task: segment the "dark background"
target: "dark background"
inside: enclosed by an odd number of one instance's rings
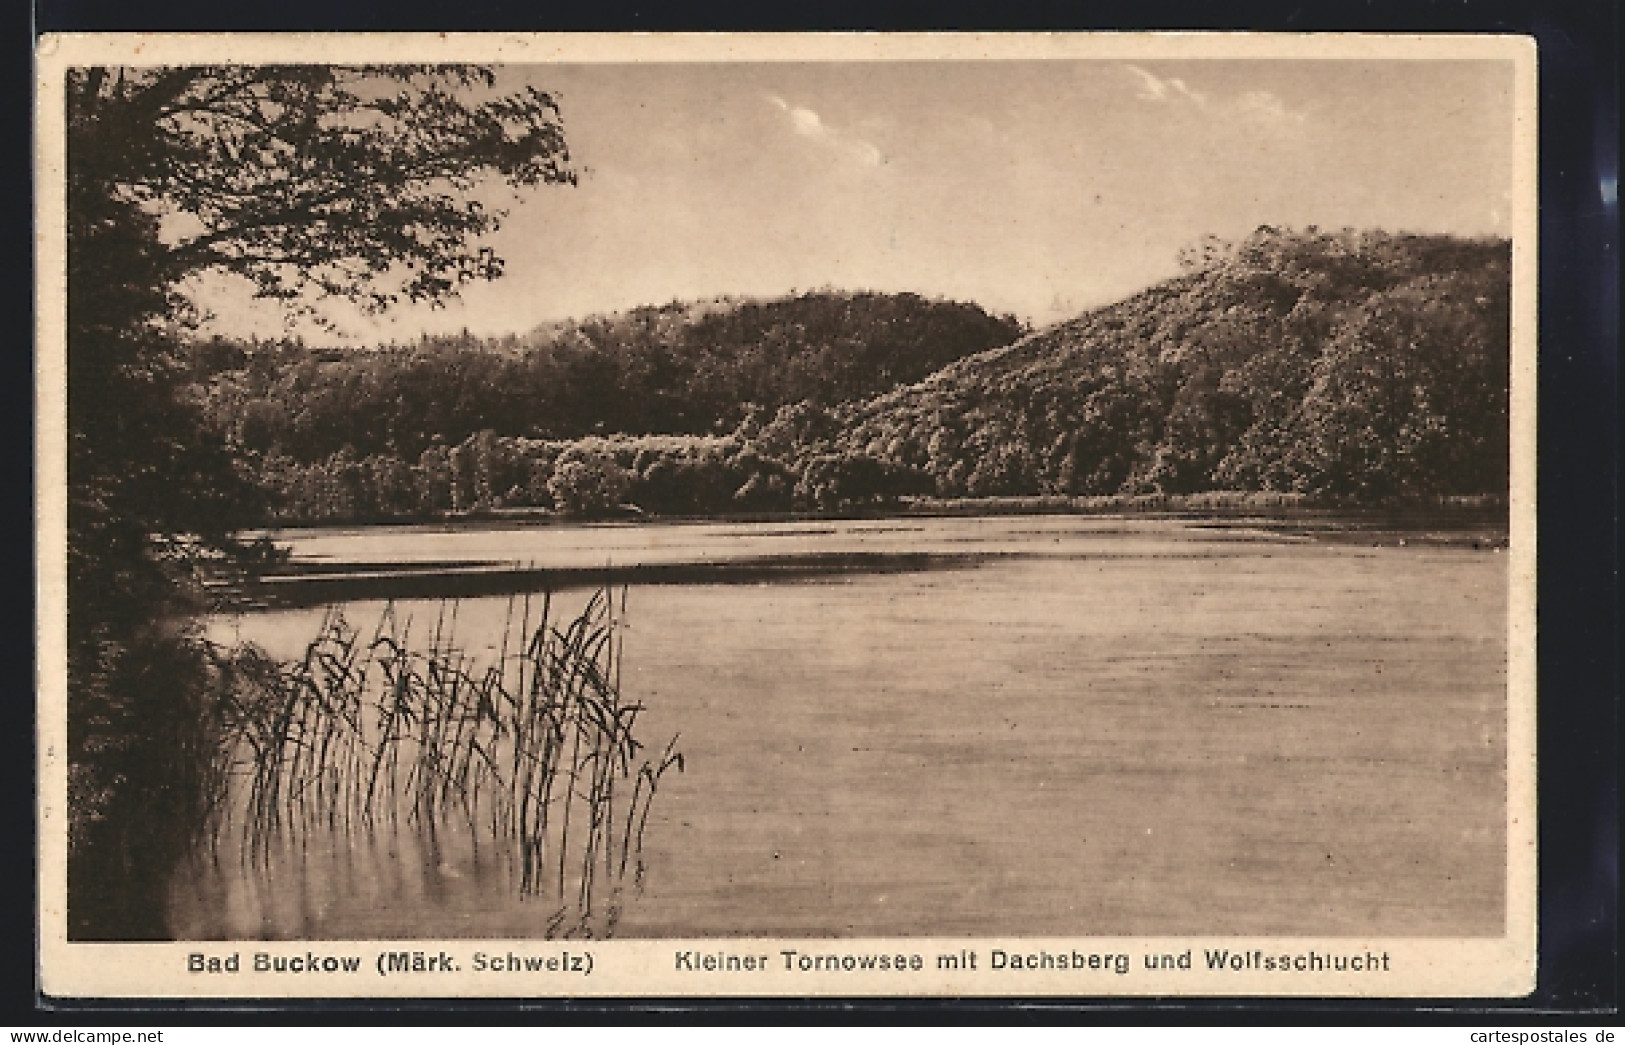
[[[33,10],[10,4],[3,92],[7,122],[3,227],[12,336],[0,412],[10,429],[5,465],[7,617],[12,624],[5,690],[4,824],[0,1023],[51,1027],[241,1022],[338,1023],[649,1022],[655,1011],[622,1003],[459,1004],[204,1007],[120,1002],[51,1007],[35,989],[33,659],[32,480],[32,310],[30,112],[32,44],[37,33],[57,31],[455,31],[1242,29],[1273,31],[1526,33],[1539,44],[1541,182],[1539,411],[1540,973],[1536,995],[1514,1003],[1458,999],[1427,1011],[1396,1003],[1142,1002],[698,1002],[660,1006],[661,1022],[1198,1023],[1202,1024],[1451,1022],[1501,1026],[1535,1021],[1580,1026],[1605,1022],[1618,1006],[1619,419],[1618,258],[1618,2],[1483,0],[1256,0],[1208,2],[1097,0],[1085,5],[1032,2],[899,4],[832,2],[647,3],[515,0],[289,0],[236,5],[212,0],[35,0]]]

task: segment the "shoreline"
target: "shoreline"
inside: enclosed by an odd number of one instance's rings
[[[1499,553],[1509,543],[1504,518],[1497,509],[1458,507],[1403,511],[1310,508],[1106,511],[970,511],[966,504],[960,510],[885,514],[571,521],[556,517],[455,519],[362,526],[291,528],[256,532],[272,542],[293,542],[285,560],[255,573],[207,581],[224,608],[250,612],[367,599],[470,598],[624,585],[764,584],[790,583],[844,576],[971,569],[993,562],[1056,557],[1044,547],[930,550],[894,546],[697,556],[674,560],[539,564],[535,558],[473,558],[391,559],[387,555],[298,553],[302,539],[364,543],[369,534],[399,537],[535,531],[628,531],[715,526],[760,526],[767,537],[775,524],[816,523],[851,526],[859,538],[871,523],[1067,515],[1099,522],[1122,521],[1128,529],[1097,533],[1105,538],[1163,525],[1194,531],[1255,530],[1257,539],[1396,549],[1409,547]]]
[[[1086,518],[1201,520],[1228,522],[1253,519],[1282,522],[1380,523],[1391,527],[1507,530],[1509,510],[1504,498],[1484,496],[1387,505],[1348,505],[1292,499],[1292,495],[1210,493],[1185,495],[1023,496],[980,498],[915,498],[888,505],[837,511],[748,512],[693,515],[653,515],[634,510],[600,517],[570,517],[542,508],[493,509],[415,517],[391,517],[335,523],[290,522],[244,529],[240,535],[252,538],[315,532],[324,534],[361,533],[382,530],[471,531],[531,527],[649,527],[716,524],[878,521],[905,519],[1070,515]]]

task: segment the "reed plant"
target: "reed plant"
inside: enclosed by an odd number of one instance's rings
[[[216,789],[209,834],[216,853],[234,843],[243,860],[264,862],[274,846],[319,832],[348,833],[411,829],[432,832],[459,820],[478,844],[487,840],[510,859],[520,895],[556,905],[548,920],[549,936],[601,938],[612,933],[628,895],[641,889],[647,871],[641,854],[651,806],[665,773],[684,766],[675,739],[651,757],[635,733],[641,706],[622,697],[620,676],[626,591],[596,590],[580,614],[556,618],[552,596],[510,598],[506,627],[494,659],[471,655],[457,644],[457,603],[443,603],[427,635],[415,640],[410,623],[388,607],[370,632],[359,631],[334,608],[299,660],[281,664],[249,651],[236,655],[213,783]]]

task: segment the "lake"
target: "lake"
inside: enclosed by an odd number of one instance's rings
[[[622,691],[644,706],[637,733],[656,751],[677,734],[685,771],[664,777],[646,827],[644,887],[621,914],[617,937],[1016,935],[1499,936],[1505,913],[1507,558],[1494,541],[1251,520],[1046,516],[798,522],[384,528],[283,533],[298,562],[321,565],[413,563],[580,568],[841,557],[842,571],[736,583],[631,584],[626,591]],[[519,895],[507,866],[463,831],[379,830],[304,837],[254,868],[231,856],[191,861],[177,873],[169,907],[177,938],[532,937],[545,931],[545,905]],[[328,611],[318,606],[215,617],[215,639],[253,641],[279,657],[298,656]],[[497,647],[516,596],[465,599],[456,606],[456,634],[468,650]],[[445,608],[429,599],[395,601],[394,612],[427,630]],[[902,553],[934,555],[929,568],[862,569]],[[365,630],[386,604],[362,599],[341,610]],[[558,592],[554,605],[581,606],[586,591]]]

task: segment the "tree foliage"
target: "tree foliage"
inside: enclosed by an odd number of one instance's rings
[[[1297,233],[1266,229],[1235,245],[1206,240],[1183,276],[1049,330],[1013,341],[1018,329],[965,306],[824,292],[776,302],[672,306],[559,326],[513,341],[451,341],[349,355],[290,345],[195,345],[197,391],[220,431],[246,448],[283,521],[357,521],[516,507],[559,508],[548,487],[557,461],[573,448],[611,455],[629,478],[626,500],[655,515],[870,509],[908,496],[1148,495],[1251,491],[1362,504],[1504,491],[1508,432],[1509,258],[1506,243],[1374,233]],[[774,372],[823,375],[819,382],[754,383],[750,366],[770,345],[795,345]],[[717,388],[760,396],[723,412],[705,405]],[[872,361],[861,382],[845,384],[860,359]],[[899,337],[898,330],[933,330],[933,338]]]
[[[993,353],[948,366],[925,381],[837,410],[840,435],[823,452],[866,453],[925,470],[945,497],[1003,494],[1186,494],[1218,490],[1280,491],[1358,503],[1505,492],[1508,451],[1510,250],[1505,241],[1365,232],[1295,232],[1265,227],[1237,244],[1207,240],[1188,254],[1186,274]]]
[[[487,427],[505,436],[563,440],[604,433],[711,435],[734,430],[750,414],[805,400],[826,405],[874,394],[924,377],[945,363],[1007,343],[1022,331],[1014,319],[991,316],[973,305],[901,295],[823,291],[766,301],[713,301],[652,307],[545,327],[523,338],[426,337],[417,343],[360,350],[319,350],[292,343],[204,343],[194,347],[196,391],[219,433],[252,452],[277,452],[308,465],[348,447],[355,455],[389,454],[411,462],[436,438],[453,445]]]
[[[185,627],[186,579],[200,557],[243,556],[231,531],[264,515],[242,464],[204,423],[196,398],[182,394],[186,381],[187,279],[213,270],[247,279],[257,294],[309,312],[331,297],[376,310],[400,300],[439,301],[470,280],[496,277],[502,265],[479,241],[502,217],[472,197],[477,184],[494,176],[519,187],[571,180],[557,109],[547,95],[531,89],[502,95],[489,71],[459,67],[192,66],[160,69],[82,68],[69,70],[65,80],[68,316],[70,931],[78,936],[129,937],[158,933],[156,897],[141,894],[172,855],[158,840],[195,813],[181,774],[162,772],[205,731],[210,654]]]
[[[473,197],[475,188],[494,176],[517,188],[574,181],[554,99],[533,87],[501,95],[491,70],[461,66],[199,66],[150,70],[92,68],[69,73],[70,177],[78,202],[125,204],[163,221],[155,255],[159,288],[200,270],[217,267],[250,280],[259,295],[309,305],[312,296],[341,297],[378,310],[402,299],[437,302],[468,281],[498,277],[502,261],[478,240],[498,228],[503,214]]]
[[[609,455],[573,448],[556,461],[546,485],[548,493],[557,508],[565,514],[575,516],[595,516],[607,513],[620,505],[630,485],[628,473]]]

